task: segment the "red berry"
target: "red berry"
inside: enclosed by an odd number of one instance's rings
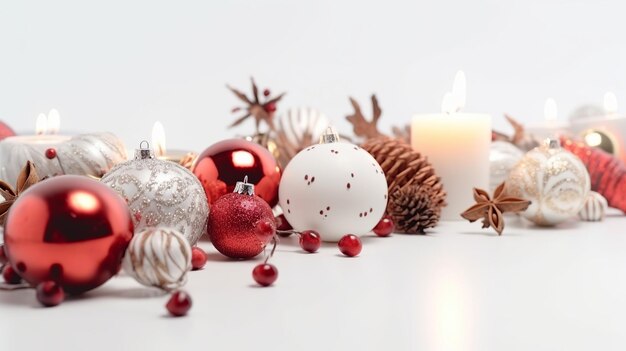
[[[186,315],[189,310],[191,309],[192,305],[192,301],[190,296],[185,292],[181,290],[176,290],[172,295],[168,301],[166,307],[169,313],[173,316],[177,317]]]
[[[7,284],[17,284],[21,283],[22,279],[19,275],[11,265],[7,264],[4,268],[2,272],[2,273],[4,279]]]
[[[261,238],[262,241],[267,242],[275,233],[275,224],[273,221],[269,220],[261,220],[257,223],[256,227],[256,231],[257,235]]]
[[[57,306],[64,301],[65,295],[63,288],[56,282],[52,281],[44,281],[37,285],[36,290],[36,296],[38,301],[43,305],[47,307]]]
[[[45,156],[49,159],[53,159],[57,156],[57,152],[56,149],[52,148],[47,148],[45,152]]]
[[[1,245],[0,243],[0,266],[5,264],[8,262],[8,258],[7,257],[4,249],[4,245]]]
[[[349,257],[353,257],[359,255],[362,249],[362,245],[361,241],[358,236],[351,234],[347,234],[342,237],[338,243],[338,247],[343,254]]]
[[[318,251],[321,245],[321,238],[318,232],[312,230],[308,230],[300,233],[299,243],[302,249],[310,253],[314,253]]]
[[[275,103],[271,102],[264,105],[264,107],[265,111],[271,113],[271,112],[275,112],[277,108]]]
[[[270,90],[266,88],[265,90],[264,88],[263,95],[267,97],[268,96],[270,95]]]
[[[191,261],[193,270],[198,270],[202,269],[205,265],[207,261],[207,255],[205,251],[198,247],[193,247],[192,250],[192,256]]]
[[[395,229],[395,225],[391,217],[389,216],[384,216],[378,223],[374,228],[373,231],[377,236],[382,237],[386,237],[390,235],[394,230]]]
[[[278,276],[278,271],[274,265],[266,263],[264,263],[256,266],[253,271],[253,278],[259,285],[264,286],[268,286],[274,283]]]

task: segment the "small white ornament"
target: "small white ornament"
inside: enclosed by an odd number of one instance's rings
[[[522,213],[523,217],[539,225],[546,226],[553,226],[574,217],[582,207],[590,188],[590,180],[589,175],[584,165],[578,157],[560,147],[558,140],[547,140],[544,144],[528,152],[510,173],[507,183],[507,193],[513,196],[523,198],[532,202],[526,211]]]
[[[206,231],[206,225],[209,213],[208,203],[205,191],[196,176],[187,169],[174,162],[156,159],[149,148],[138,149],[135,159],[118,165],[104,176],[101,181],[119,193],[128,203],[132,216],[136,232],[148,227],[163,227],[174,228],[182,233],[191,245],[195,245],[199,239]]]
[[[601,221],[604,219],[608,206],[607,200],[600,194],[594,191],[590,191],[586,198],[584,205],[578,214],[580,219],[584,221]]]
[[[330,130],[322,136],[323,142],[306,148],[294,157],[283,172],[279,189],[279,200],[285,216],[293,228],[300,231],[307,230],[317,230],[324,241],[337,242],[346,234],[363,235],[372,230],[383,216],[387,202],[387,182],[383,171],[375,159],[366,151],[359,147],[349,143],[340,142],[338,136]]]
[[[522,158],[524,154],[521,150],[511,143],[503,141],[493,141],[490,146],[490,152],[489,156],[490,166],[490,193],[494,192],[498,185],[506,181],[510,172],[513,168]]]
[[[173,229],[165,228],[147,228],[140,232],[136,232],[128,247],[123,260],[123,269],[131,276],[140,283],[147,286],[152,286],[168,290],[175,289],[185,284],[187,278],[187,274],[191,269],[191,248],[189,243],[181,233]]]

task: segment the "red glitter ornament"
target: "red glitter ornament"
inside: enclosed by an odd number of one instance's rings
[[[45,152],[45,156],[49,159],[53,159],[57,156],[57,152],[56,149],[52,148],[47,148]]]
[[[178,317],[186,315],[192,306],[192,300],[189,294],[181,290],[178,290],[173,293],[167,303],[166,307],[169,313],[173,316]]]
[[[38,284],[36,288],[36,296],[38,301],[43,305],[47,307],[50,307],[58,305],[63,302],[65,298],[65,294],[63,288],[57,283],[53,281],[45,281]]]
[[[348,234],[343,236],[338,243],[338,247],[343,254],[349,257],[353,257],[359,255],[362,249],[362,245],[361,241],[358,236],[352,234]]]
[[[192,172],[197,176],[205,190],[209,203],[213,204],[218,198],[232,191],[238,181],[248,176],[250,183],[255,184],[255,193],[273,207],[278,203],[278,188],[281,176],[281,171],[275,159],[269,151],[256,143],[241,139],[229,139],[214,144],[200,154]]]
[[[17,275],[17,273],[12,266],[7,264],[3,269],[2,271],[2,275],[4,280],[7,284],[12,284],[12,285],[21,283],[22,279],[18,273]]]
[[[133,226],[128,207],[122,198],[114,191],[100,182],[81,176],[64,175],[52,178],[36,184],[18,198],[9,212],[5,225],[5,249],[10,263],[27,282],[34,286],[48,280],[56,281],[67,293],[76,294],[89,290],[101,285],[118,272],[124,252],[133,234]]]
[[[300,233],[299,243],[302,249],[310,253],[314,253],[318,251],[321,245],[321,238],[318,232],[311,230],[307,230]]]
[[[268,286],[274,283],[277,279],[278,275],[278,271],[274,265],[266,263],[263,263],[256,266],[253,270],[253,278],[259,285],[264,286]]]
[[[205,251],[198,247],[193,247],[192,250],[192,256],[191,261],[193,270],[199,270],[203,268],[204,268],[208,258],[206,253]]]
[[[578,156],[585,165],[589,173],[591,185],[591,190],[598,192],[607,199],[609,206],[620,209],[621,211],[626,212],[626,174],[626,166],[624,162],[600,149],[587,146],[582,142],[577,142],[565,137],[561,137],[561,144],[563,148]]]
[[[392,218],[387,215],[382,218],[373,230],[373,231],[377,236],[382,237],[386,237],[390,235],[394,230],[395,229],[395,225]]]
[[[238,182],[235,192],[222,196],[212,205],[207,227],[209,236],[212,243],[219,252],[226,256],[233,258],[246,259],[254,257],[261,253],[272,236],[264,235],[259,235],[259,222],[266,222],[269,227],[268,231],[275,232],[275,223],[272,211],[268,204],[254,194],[255,186],[247,182],[247,178],[242,182]]]

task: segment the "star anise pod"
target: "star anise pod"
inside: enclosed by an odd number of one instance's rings
[[[504,228],[504,222],[503,213],[508,212],[520,212],[527,209],[531,202],[520,198],[512,197],[507,196],[505,191],[505,184],[504,182],[495,189],[492,199],[487,192],[481,189],[473,188],[473,195],[476,203],[460,215],[471,222],[482,218],[482,228],[492,227],[500,236]]]
[[[240,91],[229,86],[226,87],[233,92],[246,106],[242,107],[237,107],[233,109],[233,113],[244,110],[245,114],[233,122],[228,128],[237,126],[250,117],[255,118],[256,128],[256,132],[259,133],[259,128],[261,121],[264,121],[272,131],[276,129],[275,128],[273,120],[276,109],[276,105],[286,93],[282,93],[275,97],[270,97],[270,92],[268,88],[263,91],[264,102],[259,97],[259,93],[258,88],[253,78],[251,78],[252,88],[252,98],[248,98],[245,94]]]
[[[34,184],[40,181],[40,180],[36,172],[34,164],[30,160],[22,169],[18,177],[15,189],[5,182],[0,179],[0,195],[6,200],[0,204],[0,225],[4,225],[9,209],[21,194]]]

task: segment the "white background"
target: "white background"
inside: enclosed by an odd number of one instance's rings
[[[501,113],[508,112],[525,121],[541,119],[546,97],[556,98],[562,118],[582,103],[600,103],[605,90],[613,90],[622,101],[626,100],[626,77],[623,20],[626,7],[624,1],[566,1],[544,0],[510,1],[346,1],[328,0],[306,1],[116,1],[96,2],[74,1],[1,1],[0,6],[0,118],[21,132],[33,132],[36,115],[55,107],[61,112],[62,130],[76,132],[109,130],[121,136],[130,147],[149,136],[153,121],[160,120],[166,125],[169,147],[200,150],[221,138],[237,134],[248,134],[254,129],[251,122],[228,132],[225,127],[237,117],[229,112],[238,102],[225,88],[226,82],[249,92],[249,77],[254,74],[260,86],[289,92],[279,109],[298,106],[316,107],[326,113],[343,132],[351,132],[343,117],[351,112],[348,94],[369,105],[368,95],[376,91],[384,111],[381,123],[386,131],[390,125],[407,123],[413,113],[439,111],[442,94],[450,89],[456,69],[465,69],[468,77],[468,112],[491,112],[496,127],[508,130]]]

